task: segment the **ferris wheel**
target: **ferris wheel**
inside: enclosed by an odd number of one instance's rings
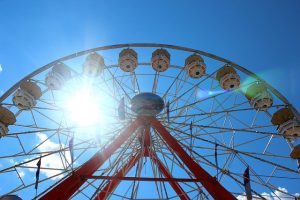
[[[253,73],[233,62],[215,55],[202,51],[173,45],[134,43],[100,47],[72,54],[54,61],[34,71],[18,82],[0,97],[0,199],[40,199],[45,200],[66,199],[235,199],[240,196],[264,199],[263,192],[271,193],[277,190],[279,186],[300,185],[299,167],[300,159],[300,116],[296,109],[277,90]],[[287,198],[294,199],[297,197],[292,193],[281,191]]]

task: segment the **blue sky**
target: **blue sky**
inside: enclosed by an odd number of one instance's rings
[[[24,1],[6,0],[0,0],[0,63],[2,67],[0,71],[0,91],[4,92],[17,81],[32,71],[58,58],[72,53],[90,48],[112,44],[142,42],[160,43],[171,44],[189,47],[209,52],[233,61],[259,75],[282,93],[296,108],[300,111],[299,92],[300,78],[300,1],[294,0],[283,1],[269,0],[240,1],[236,0],[226,1],[190,1],[186,0],[142,1],[135,0],[127,1],[116,0],[108,1],[68,0],[64,1],[54,0],[28,0]]]
[[[300,82],[298,76],[300,72],[300,30],[299,26],[300,18],[300,2],[296,0],[280,1],[271,0],[261,1],[170,1],[104,1],[61,1],[55,0],[51,1],[41,0],[14,1],[0,0],[0,29],[1,33],[0,42],[0,63],[3,69],[0,76],[0,89],[5,91],[16,81],[33,70],[53,60],[65,55],[88,48],[110,44],[133,42],[154,42],[180,45],[204,50],[229,59],[262,76],[280,91],[300,110],[300,105],[298,100],[297,87]]]

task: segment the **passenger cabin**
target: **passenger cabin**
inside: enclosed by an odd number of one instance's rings
[[[136,68],[138,64],[137,53],[132,49],[127,48],[129,49],[124,49],[120,52],[119,57],[119,65],[122,70],[126,72],[133,72]]]
[[[170,64],[170,55],[168,51],[164,49],[156,49],[152,54],[151,62],[152,66],[153,69],[158,72],[163,72],[167,70],[169,68]]]
[[[267,91],[267,86],[263,83],[259,82],[255,82],[247,88],[245,95],[246,97],[249,101],[250,105],[256,109],[257,110],[264,111],[268,109],[273,104],[273,100],[272,96],[268,90]]]
[[[36,105],[36,100],[37,100],[42,96],[42,92],[40,87],[34,82],[29,81],[25,81],[20,84],[20,88],[17,90],[13,96],[13,101],[14,105],[18,107],[19,109],[24,110],[30,109]]]
[[[52,69],[46,76],[45,82],[48,88],[52,90],[58,90],[62,88],[66,81],[68,81],[71,77],[71,71],[69,67],[63,63],[58,63],[52,67]]]
[[[4,107],[3,108],[0,104],[0,138],[6,136],[8,132],[8,127],[9,125],[13,125],[16,121],[16,117],[15,116],[11,111]]]
[[[238,88],[239,88],[240,84],[240,76],[239,76],[234,68],[226,64],[226,65],[219,69],[216,75],[216,79],[219,81],[220,87],[224,89],[225,90],[234,90]]]
[[[90,54],[86,57],[86,58],[83,64],[83,73],[88,76],[91,77],[95,77],[100,75],[103,71],[105,66],[104,59],[101,55],[95,52]]]
[[[293,141],[299,138],[300,136],[300,125],[295,118],[293,111],[289,108],[282,108],[273,114],[271,121],[273,125],[277,125],[278,127],[278,132],[283,135],[283,137],[292,141]]]
[[[186,58],[185,63],[185,67],[187,72],[189,76],[189,77],[194,78],[199,78],[205,75],[206,67],[206,66],[203,59],[200,55],[194,54]]]

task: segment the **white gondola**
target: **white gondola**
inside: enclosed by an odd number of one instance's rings
[[[185,59],[185,67],[187,72],[189,76],[189,77],[194,78],[199,78],[206,74],[206,63],[205,65],[204,61],[200,55],[194,54]]]
[[[129,49],[129,48],[121,51],[119,55],[119,65],[122,70],[126,72],[133,72],[136,68],[138,64],[137,55],[137,54],[133,49]]]
[[[45,82],[49,89],[54,90],[58,90],[62,88],[66,81],[70,79],[71,77],[71,71],[68,66],[62,63],[59,63],[54,66],[53,67],[52,69],[46,76]]]
[[[8,131],[8,126],[14,124],[16,122],[16,118],[14,114],[11,111],[4,107],[0,106],[0,138],[6,136],[9,130]]]
[[[273,114],[271,121],[273,125],[278,125],[278,133],[279,133],[285,138],[291,140],[289,141],[294,141],[298,139],[300,136],[300,126],[299,122],[295,119],[293,111],[289,108],[282,108]]]
[[[268,109],[273,104],[273,100],[271,95],[268,91],[264,91],[264,92],[259,93],[252,97],[250,101],[250,105],[256,109],[258,110],[258,109],[263,111]]]
[[[22,83],[21,83],[20,87],[15,93],[13,96],[13,101],[14,105],[18,107],[20,109],[25,110],[30,109],[35,106],[37,102],[35,101],[38,99],[42,96],[42,93],[40,88],[36,83],[27,81]]]
[[[291,141],[295,141],[296,139],[300,137],[300,126],[298,122],[296,120],[292,119],[284,123],[279,126],[278,131],[280,134],[284,135],[284,137],[291,140]]]
[[[156,49],[152,54],[151,62],[152,66],[153,69],[158,72],[163,72],[167,70],[169,68],[170,64],[170,55],[168,51],[164,49]]]
[[[83,73],[88,76],[93,77],[99,76],[102,72],[105,66],[104,59],[100,54],[96,53],[92,53],[88,55],[83,65]]]
[[[225,90],[233,90],[239,88],[240,84],[240,77],[237,73],[233,67],[226,65],[225,66],[219,69],[217,73],[216,78],[219,82],[220,86]]]
[[[255,83],[248,87],[248,88],[245,95],[248,99],[251,106],[257,110],[264,111],[268,109],[273,104],[273,100],[272,95],[268,91],[266,85],[262,83]]]

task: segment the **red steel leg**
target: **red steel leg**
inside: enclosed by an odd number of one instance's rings
[[[120,182],[122,180],[118,179],[112,179],[98,195],[95,199],[96,200],[101,200],[106,199],[109,195],[117,186]],[[134,165],[138,160],[140,154],[137,154],[131,158],[124,166],[124,167],[117,172],[114,176],[115,177],[124,177],[128,172]],[[153,161],[158,167],[161,171],[164,174],[165,178],[172,178],[172,177],[165,166],[164,166],[154,153],[152,151],[151,153],[147,152],[147,153]],[[169,181],[171,185],[180,198],[184,200],[189,200],[189,198],[187,195],[178,183],[174,181]]]
[[[39,199],[44,200],[64,200],[68,199],[84,184],[86,180],[81,177],[87,176],[91,176],[110,156],[123,144],[138,127],[142,125],[142,119],[138,118],[130,124],[108,147],[101,151],[99,151],[89,160],[77,169],[76,169],[72,175],[65,179],[57,185],[51,190]]]
[[[194,175],[196,178],[202,180],[201,183],[215,200],[236,200],[236,198],[228,191],[213,177],[208,173],[189,156],[185,151],[179,144],[177,141],[160,122],[156,119],[152,117],[149,117],[149,121],[150,121],[152,126],[156,129],[162,138],[163,138],[170,148],[172,148],[174,151],[178,156],[185,164]]]
[[[121,180],[119,179],[115,179],[110,181],[109,182],[102,190],[95,199],[96,200],[102,200],[107,198],[114,190],[117,187]],[[137,153],[131,158],[130,159],[123,167],[123,168],[118,171],[114,176],[117,177],[123,177],[126,175],[139,159],[140,157],[140,153]]]
[[[173,178],[171,174],[170,174],[168,170],[163,164],[154,152],[150,151],[149,150],[149,155],[150,157],[153,161],[158,167],[161,172],[162,172],[166,179],[167,178]],[[170,185],[172,186],[174,190],[182,200],[189,200],[190,198],[188,196],[178,183],[178,182],[173,181],[169,181]]]
[[[142,146],[145,147],[145,148],[150,146],[151,144],[150,126],[149,124],[144,124],[143,130],[139,133],[138,138]]]

